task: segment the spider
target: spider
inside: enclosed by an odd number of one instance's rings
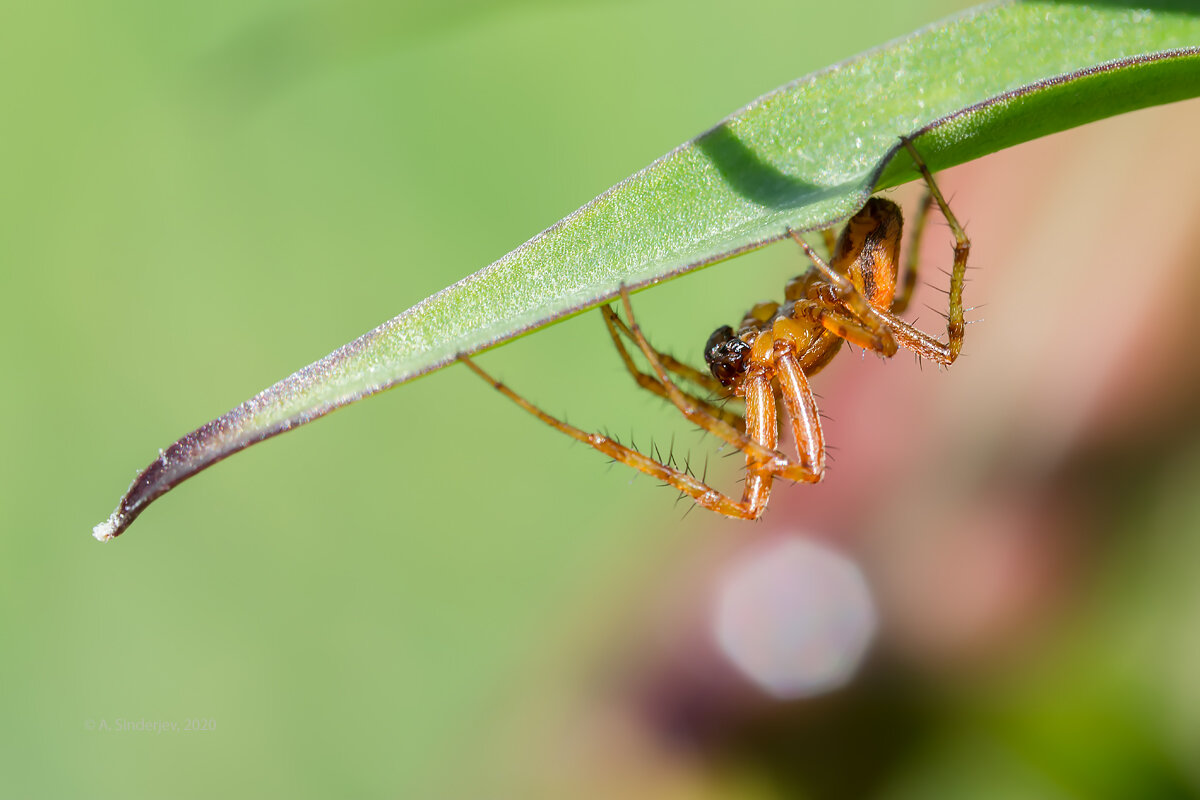
[[[914,223],[910,254],[901,285],[897,287],[902,216],[897,204],[874,196],[850,219],[836,241],[830,231],[823,232],[832,256],[828,264],[795,231],[787,230],[815,267],[787,283],[783,303],[759,303],[747,313],[736,331],[727,325],[716,329],[705,346],[708,375],[652,348],[634,317],[628,290],[622,285],[620,295],[628,324],[608,305],[601,307],[606,326],[627,370],[640,386],[670,401],[689,421],[745,453],[746,482],[740,501],[711,487],[704,480],[598,433],[588,433],[548,414],[488,374],[465,355],[459,359],[493,387],[545,423],[611,457],[678,489],[704,508],[738,519],[758,519],[766,509],[774,479],[819,483],[825,470],[825,448],[818,410],[808,379],[830,362],[845,341],[890,358],[902,346],[941,365],[952,365],[961,351],[964,333],[962,294],[970,244],[964,229],[948,206],[928,168],[908,139],[901,139],[928,186]],[[898,317],[910,303],[917,272],[919,246],[927,216],[935,202],[955,235],[947,320],[947,341],[943,343]],[[676,385],[670,372],[712,395],[732,395],[745,400],[744,417]],[[797,448],[795,459],[778,451],[777,399],[782,399],[792,426]],[[623,340],[634,342],[652,367],[653,375],[639,370]]]

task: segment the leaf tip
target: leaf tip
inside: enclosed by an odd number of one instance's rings
[[[119,529],[117,512],[114,512],[107,520],[93,527],[92,536],[101,542],[106,542],[114,538],[117,534]]]

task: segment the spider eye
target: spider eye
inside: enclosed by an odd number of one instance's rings
[[[746,370],[745,361],[751,346],[735,336],[731,327],[723,326],[715,331],[710,337],[705,347],[705,359],[713,375],[726,387],[732,387]]]

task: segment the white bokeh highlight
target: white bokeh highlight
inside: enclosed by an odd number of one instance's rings
[[[845,685],[855,674],[875,636],[878,624],[877,611],[865,578],[857,564],[841,553],[816,541],[800,537],[767,542],[727,566],[719,584],[713,617],[713,636],[721,652],[743,675],[769,695],[779,699],[797,699],[823,694]]]

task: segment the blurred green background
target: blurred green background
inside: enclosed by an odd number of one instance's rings
[[[643,796],[838,796],[838,783],[806,784],[802,760],[773,745],[818,735],[786,722],[803,708],[741,715],[730,741],[658,749],[650,724],[623,739],[639,756],[610,763],[600,742],[565,762],[556,745],[587,734],[595,706],[611,707],[630,673],[656,670],[630,655],[659,634],[633,628],[661,594],[687,598],[691,553],[757,534],[672,507],[672,495],[541,428],[460,368],[442,371],[236,456],[164,497],[117,542],[101,547],[88,535],[159,447],[507,251],[738,106],[784,82],[926,24],[965,5],[951,2],[826,4],[771,2],[391,3],[387,2],[51,2],[9,4],[0,32],[2,123],[0,251],[7,390],[0,401],[0,792],[7,797],[401,796],[611,796],[606,781]],[[1137,451],[1141,495],[1115,516],[1141,537],[1114,550],[1087,548],[1068,632],[1029,649],[1018,673],[980,690],[973,667],[933,681],[910,663],[873,672],[908,711],[846,715],[875,731],[894,725],[912,749],[855,766],[853,744],[870,738],[847,722],[845,767],[878,776],[869,789],[893,796],[1186,796],[1197,788],[1198,695],[1198,640],[1179,634],[1195,610],[1198,459],[1175,441],[1168,457]],[[629,386],[596,315],[584,315],[484,357],[483,362],[536,401],[580,424],[669,437],[673,416]],[[638,296],[641,316],[669,350],[695,361],[709,331],[780,288],[797,255],[775,247]],[[1105,667],[1098,653],[1140,651],[1150,619],[1166,626],[1176,651]],[[115,728],[141,721],[216,728],[159,734]],[[1091,758],[1102,758],[1113,774],[1093,773]]]

